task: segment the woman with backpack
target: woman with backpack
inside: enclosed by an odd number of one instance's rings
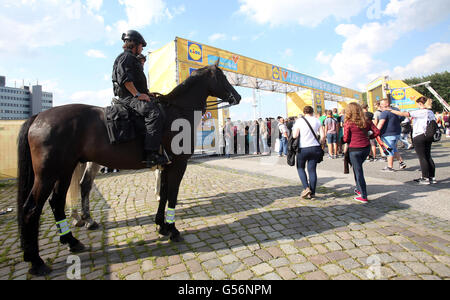
[[[419,109],[414,111],[407,112],[403,112],[392,110],[390,111],[393,113],[400,116],[409,117],[413,118],[413,144],[420,163],[422,177],[414,180],[417,183],[425,185],[433,184],[437,183],[435,176],[435,165],[431,155],[431,146],[433,142],[433,137],[436,130],[432,127],[437,127],[435,115],[426,105],[429,100],[422,96],[415,101]]]

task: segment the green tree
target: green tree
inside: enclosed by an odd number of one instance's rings
[[[407,84],[411,85],[429,81],[431,81],[430,85],[448,104],[450,97],[450,72],[446,71],[441,73],[436,73],[431,75],[420,77],[415,77],[402,80]],[[420,86],[413,88],[418,92],[427,97],[433,99],[432,106],[433,111],[436,112],[436,111],[441,112],[443,111],[443,106],[425,86]]]

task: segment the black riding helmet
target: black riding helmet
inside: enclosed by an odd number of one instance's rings
[[[140,33],[135,30],[128,30],[127,32],[122,34],[122,39],[125,43],[126,40],[129,40],[134,41],[143,45],[143,47],[146,47],[147,45],[146,41],[144,39]]]

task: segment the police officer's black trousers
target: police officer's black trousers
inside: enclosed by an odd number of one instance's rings
[[[124,99],[129,105],[133,109],[140,115],[144,118],[146,131],[144,145],[144,149],[147,151],[158,151],[161,144],[163,127],[163,119],[161,113],[157,104],[152,99],[150,102],[139,100],[136,98],[128,98]]]

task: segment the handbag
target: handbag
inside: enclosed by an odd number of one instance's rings
[[[312,128],[310,124],[304,116],[302,116],[302,118],[307,124],[313,134],[315,138],[319,144],[320,145],[322,145],[321,144],[316,134]],[[325,154],[322,148],[320,147],[320,152],[319,157],[317,163],[321,163],[323,160],[324,154]]]
[[[298,145],[299,141],[299,137],[298,137],[294,139],[291,134],[288,141],[287,161],[287,164],[290,166],[295,166],[296,156],[300,149],[299,149]]]

